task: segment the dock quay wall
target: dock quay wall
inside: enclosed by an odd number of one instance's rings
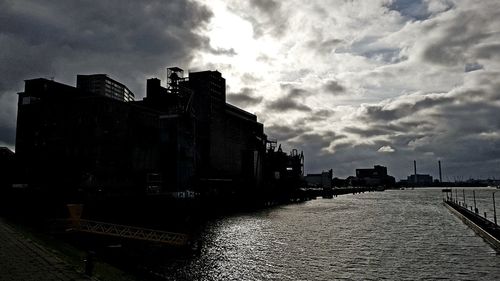
[[[471,211],[451,200],[443,200],[443,204],[455,215],[486,241],[500,254],[500,227],[492,222]]]

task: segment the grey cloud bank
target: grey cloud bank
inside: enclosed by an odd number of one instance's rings
[[[1,0],[0,5],[0,45],[2,49],[0,56],[0,73],[2,77],[0,85],[0,144],[13,147],[15,131],[16,93],[23,89],[23,80],[38,77],[54,77],[58,81],[74,84],[76,74],[105,73],[126,84],[139,97],[143,95],[145,78],[163,73],[162,69],[170,64],[179,65],[188,65],[195,50],[209,48],[207,44],[208,40],[200,32],[213,14],[210,10],[195,2],[179,0],[169,1],[95,1],[90,4],[86,1],[9,1]]]
[[[85,2],[53,1],[0,1],[0,74],[0,144],[13,145],[15,132],[16,92],[22,90],[22,80],[36,77],[55,77],[57,81],[74,84],[74,76],[79,73],[106,73],[125,84],[140,97],[147,77],[163,75],[163,67],[174,65],[218,69],[226,77],[229,88],[228,101],[256,113],[265,123],[266,134],[281,141],[286,148],[296,147],[305,151],[307,173],[333,168],[336,176],[344,177],[353,174],[355,168],[368,167],[378,164],[387,165],[390,173],[400,179],[411,173],[413,159],[418,160],[420,172],[436,175],[438,158],[443,162],[445,177],[500,177],[500,1],[443,0],[305,1],[178,1],[138,2],[100,1],[88,6]],[[237,45],[239,39],[228,38],[218,43],[207,32],[215,28],[212,23],[218,15],[217,5],[225,6],[228,12],[247,23],[253,32],[244,44]],[[249,49],[255,51],[255,60],[248,62]]]

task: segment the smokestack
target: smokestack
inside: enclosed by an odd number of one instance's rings
[[[417,182],[417,171],[416,164],[416,160],[414,160],[414,180],[416,184]]]
[[[442,173],[441,166],[441,162],[442,161],[438,160],[439,171],[439,175],[440,183],[442,183]]]

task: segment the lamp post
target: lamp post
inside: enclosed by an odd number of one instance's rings
[[[477,210],[476,203],[475,192],[473,189],[473,193],[474,205],[474,211],[477,215],[478,212],[478,208]]]
[[[465,209],[467,207],[466,202],[465,191],[463,188],[462,192],[463,190],[463,202]]]
[[[495,201],[495,192],[492,193],[493,203],[494,219],[495,226],[496,225],[498,225],[497,222],[496,210]]]

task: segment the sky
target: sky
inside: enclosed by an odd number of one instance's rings
[[[269,138],[277,139],[285,150],[296,148],[304,151],[306,173],[315,173],[331,169],[338,178],[353,175],[356,168],[368,168],[378,164],[388,167],[389,174],[401,180],[413,172],[413,160],[417,161],[418,172],[438,177],[437,161],[442,160],[443,180],[458,180],[472,178],[500,178],[500,2],[496,0],[324,0],[310,1],[288,0],[217,0],[121,1],[117,0],[87,1],[50,1],[0,0],[0,145],[14,149],[17,102],[17,92],[22,92],[24,79],[44,77],[75,86],[77,74],[105,73],[128,86],[139,100],[145,95],[145,80],[151,77],[166,78],[166,67],[179,66],[187,71],[218,70],[226,77],[228,102],[256,114]]]

